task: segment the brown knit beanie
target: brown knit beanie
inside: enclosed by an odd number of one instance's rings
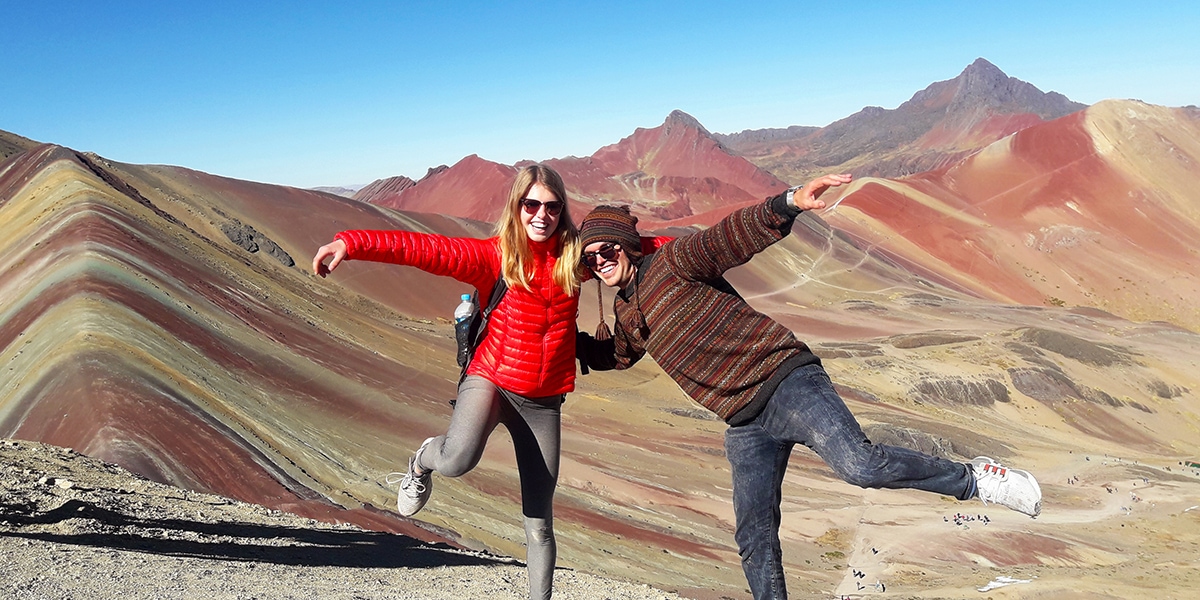
[[[630,213],[630,209],[625,206],[601,205],[593,209],[582,221],[579,230],[582,249],[595,242],[606,241],[618,243],[633,263],[639,263],[642,256],[640,236],[636,227],[638,219]]]

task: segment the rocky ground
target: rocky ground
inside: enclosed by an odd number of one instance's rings
[[[524,566],[514,559],[421,542],[405,536],[367,531],[351,526],[324,523],[218,496],[187,491],[146,480],[120,468],[80,455],[72,450],[27,441],[5,440],[0,441],[0,597],[29,599],[54,598],[122,598],[126,600],[173,598],[252,599],[318,598],[341,599],[516,599],[525,597],[527,586]],[[676,599],[681,597],[646,586],[561,569],[555,574],[556,598],[586,600]]]

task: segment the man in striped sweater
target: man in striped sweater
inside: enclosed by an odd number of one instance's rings
[[[725,436],[726,454],[731,466],[737,542],[746,577],[756,599],[786,597],[779,539],[781,486],[790,453],[796,443],[810,447],[845,481],[866,488],[910,488],[934,492],[965,500],[976,497],[1034,516],[1040,512],[1041,491],[1035,479],[1026,472],[1004,467],[983,456],[964,464],[898,447],[871,444],[833,387],[818,358],[785,327],[750,307],[723,277],[724,272],[745,262],[789,233],[796,217],[804,210],[825,208],[819,197],[825,190],[851,182],[851,175],[827,175],[759,204],[738,210],[709,229],[667,242],[655,253],[643,256],[635,219],[626,207],[598,206],[582,222],[583,263],[605,284],[619,289],[613,305],[617,323],[610,334],[602,320],[596,338],[580,332],[576,351],[582,365],[599,370],[628,368],[648,352],[688,395],[729,423]]]

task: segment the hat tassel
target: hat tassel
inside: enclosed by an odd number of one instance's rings
[[[612,338],[611,331],[605,320],[605,316],[603,304],[602,283],[597,279],[597,292],[599,315],[599,321],[594,338],[599,341],[606,341]]]

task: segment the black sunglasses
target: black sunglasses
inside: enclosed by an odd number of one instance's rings
[[[597,257],[602,258],[604,262],[614,260],[619,256],[620,246],[608,244],[603,246],[598,250],[594,252],[583,252],[581,256],[581,262],[587,267],[592,268],[598,265]]]
[[[551,216],[556,216],[560,214],[564,206],[563,202],[559,200],[555,200],[544,202],[527,198],[519,200],[521,206],[529,215],[536,215],[542,206],[545,206],[547,214]]]

